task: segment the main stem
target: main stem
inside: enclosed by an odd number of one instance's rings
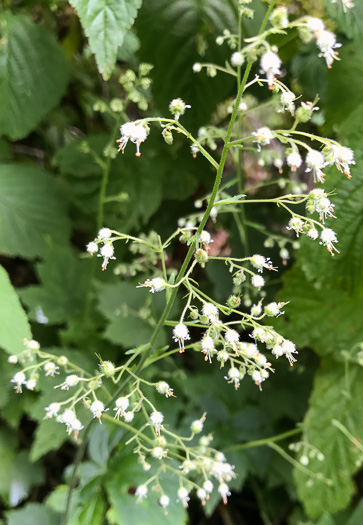
[[[228,128],[224,145],[217,171],[211,197],[196,234],[196,239],[191,245],[177,277],[177,281],[181,280],[184,276],[186,272],[194,251],[198,239],[208,219],[216,198],[222,177],[234,123],[236,118],[240,101],[252,67],[253,62],[248,62],[246,68],[242,81],[239,87],[235,103]],[[154,352],[157,339],[172,308],[179,288],[174,288],[172,292],[151,338],[148,348],[143,354],[139,362],[133,371],[136,376],[142,370],[146,361]],[[81,461],[85,451],[87,439],[93,420],[89,424],[85,431],[82,445],[78,451],[69,486],[66,507],[62,522],[63,525],[68,525],[68,518],[71,505],[72,493],[75,487],[78,466]],[[272,0],[267,11],[260,29],[259,34],[262,34],[267,24],[271,12],[275,4],[276,0]],[[133,377],[129,375],[119,386],[108,406],[118,397],[121,391],[125,388]],[[107,184],[108,177],[104,175],[101,188],[100,198],[102,196]],[[103,218],[103,212],[99,214],[98,219]]]

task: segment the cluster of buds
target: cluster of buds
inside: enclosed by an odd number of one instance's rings
[[[97,237],[95,241],[91,241],[86,247],[87,251],[92,255],[98,252],[99,248],[99,244],[102,243],[102,245],[100,249],[100,253],[96,255],[103,258],[102,268],[103,272],[107,267],[110,260],[115,260],[114,253],[114,248],[111,240],[112,233],[110,229],[104,227],[99,230]]]

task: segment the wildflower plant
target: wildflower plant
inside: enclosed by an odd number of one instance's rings
[[[268,3],[258,34],[244,38],[241,27],[253,17],[255,5],[248,0],[239,0],[237,4],[237,33],[227,28],[217,39],[217,45],[227,47],[230,58],[226,64],[198,61],[192,67],[194,75],[226,75],[236,81],[236,93],[224,104],[224,118],[202,126],[197,133],[188,130],[185,120],[194,112],[194,106],[178,97],[170,101],[167,116],[156,116],[154,109],[148,111],[151,66],[140,64],[138,74],[128,70],[119,77],[125,99],[113,99],[110,104],[96,102],[92,108],[115,122],[112,138],[101,156],[84,144],[83,150],[103,171],[98,212],[97,231],[87,240],[81,265],[89,262],[93,276],[102,270],[132,287],[136,306],[127,307],[135,317],[148,323],[149,337],[130,346],[126,355],[103,356],[102,346],[91,349],[97,353],[98,369],[73,359],[69,352],[60,355],[34,340],[25,340],[23,351],[8,358],[14,372],[10,382],[16,394],[24,395],[25,391],[41,392],[45,384],[52,386],[52,399],[43,408],[44,425],[51,421],[81,445],[69,485],[68,498],[65,505],[64,523],[68,523],[81,455],[92,432],[106,432],[102,427],[112,428],[127,451],[137,459],[139,485],[134,487],[135,503],[142,505],[155,494],[160,513],[168,517],[172,505],[186,509],[192,497],[204,506],[213,498],[227,503],[240,472],[221,443],[214,444],[208,410],[195,399],[199,413],[180,429],[173,414],[182,398],[181,382],[160,363],[173,358],[178,366],[192,358],[203,363],[207,374],[216,367],[219,371],[218,380],[237,393],[243,384],[251,384],[261,397],[273,375],[279,376],[282,360],[285,367],[299,366],[298,343],[283,334],[283,317],[293,315],[293,295],[270,297],[268,288],[301,240],[338,259],[341,251],[335,225],[340,219],[335,204],[336,191],[325,190],[326,170],[335,165],[346,185],[354,175],[354,153],[349,144],[310,132],[310,125],[319,114],[318,98],[307,101],[286,82],[283,55],[275,44],[276,37],[296,32],[303,43],[315,45],[317,56],[330,70],[339,59],[338,49],[342,46],[323,20],[310,16],[296,17],[273,0]],[[171,147],[182,137],[188,142],[189,153],[210,175],[205,193],[198,195],[193,211],[186,209],[166,239],[154,231],[137,235],[121,231],[108,223],[105,211],[111,163],[116,159],[120,166],[128,162],[130,148],[141,163],[150,140]],[[263,441],[308,477],[308,483],[330,487],[333,483],[328,474],[310,468],[310,459],[324,464],[325,455],[303,434],[302,440],[290,446],[290,455],[269,439]],[[280,231],[267,231],[257,225],[251,226],[266,238],[259,252],[254,250],[245,211],[252,206],[278,208],[284,224]],[[224,303],[203,285],[203,276],[212,264],[220,271],[229,270],[228,298]],[[219,246],[219,220],[229,215],[233,219],[244,251],[241,255]],[[253,186],[247,184],[244,164],[250,161],[275,174],[274,178]],[[263,93],[275,116],[264,123],[254,95],[256,90]],[[255,192],[272,184],[277,187],[276,195],[265,198]],[[180,265],[172,258],[178,248],[185,254]],[[92,292],[87,292],[85,313],[92,307]],[[150,313],[155,304],[159,304],[157,317],[150,323]],[[353,8],[353,2],[338,0],[344,10]],[[296,174],[302,174],[307,183],[297,183]],[[231,171],[236,172],[232,184],[226,176]],[[107,315],[123,316],[124,311],[113,311]],[[119,194],[117,198],[121,203],[129,197]],[[171,489],[168,478],[175,479],[175,488]],[[144,335],[130,334],[137,342]],[[289,123],[285,128],[272,122]],[[273,256],[268,250],[278,245]],[[294,429],[290,434],[300,433],[302,429]],[[101,424],[102,430],[91,430]]]

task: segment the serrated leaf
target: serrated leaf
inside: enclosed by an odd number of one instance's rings
[[[39,422],[35,433],[35,437],[30,454],[30,459],[33,463],[52,450],[56,450],[69,438],[63,427],[57,421],[47,419]]]
[[[142,4],[142,0],[70,0],[71,5],[76,9],[81,21],[82,26],[89,41],[90,48],[95,55],[98,69],[106,80],[110,77],[116,61],[118,48],[122,45],[126,32],[131,28],[137,15],[138,10]]]
[[[363,368],[354,364],[349,364],[349,375],[347,375],[343,364],[330,359],[326,359],[316,377],[309,409],[304,420],[304,440],[324,454],[324,461],[319,461],[316,456],[309,460],[308,469],[314,473],[323,477],[327,482],[314,478],[298,469],[294,470],[299,495],[310,518],[317,519],[325,512],[334,513],[347,506],[355,490],[355,486],[352,477],[361,464],[363,456],[363,407],[361,401],[363,394]],[[337,428],[335,421],[349,434]]]
[[[19,354],[24,348],[24,338],[31,339],[31,330],[25,313],[21,306],[19,299],[15,291],[10,282],[7,272],[0,265],[0,294],[1,298],[0,305],[0,347],[10,354]]]
[[[8,525],[27,525],[31,524],[44,525],[59,525],[59,520],[55,513],[44,505],[34,503],[30,503],[21,509],[12,511],[6,513],[8,520]]]
[[[282,316],[274,322],[275,326],[284,336],[293,340],[298,347],[310,346],[317,352],[322,355],[330,353],[336,353],[341,350],[348,350],[356,343],[363,340],[362,315],[358,306],[363,302],[363,287],[356,289],[353,296],[337,288],[331,288],[318,282],[314,284],[306,279],[304,274],[299,266],[296,266],[284,275],[284,287],[279,296],[282,300],[291,301],[286,309],[286,316]]]
[[[1,36],[0,53],[0,125],[1,133],[6,135],[13,139],[19,139],[28,135],[45,115],[57,104],[64,92],[68,81],[68,68],[62,48],[51,33],[39,24],[35,24],[23,15],[13,15],[7,12],[1,16],[0,23]]]
[[[89,284],[88,270],[89,261],[77,259],[68,245],[54,244],[49,245],[43,261],[37,265],[37,272],[42,285],[31,286],[22,289],[20,293],[22,300],[29,309],[29,318],[33,321],[49,324],[60,323],[70,320],[79,315],[83,307]]]
[[[194,73],[192,67],[195,62],[210,62],[224,65],[226,59],[230,59],[230,50],[225,46],[217,46],[215,40],[227,27],[232,33],[236,33],[236,18],[231,4],[222,0],[167,0],[155,0],[144,3],[135,24],[138,35],[142,35],[140,52],[141,60],[156,65],[151,75],[153,79],[153,94],[158,107],[164,112],[172,98],[180,97],[187,103],[193,105],[189,115],[183,116],[183,122],[192,119],[200,124],[206,121],[218,102],[222,101],[230,92],[236,80],[231,76],[219,72],[215,78],[207,77],[205,70],[198,75]]]
[[[135,496],[130,495],[129,491],[130,487],[134,487],[146,481],[147,477],[138,463],[136,455],[129,455],[120,462],[113,466],[113,470],[112,477],[106,483],[106,489],[112,506],[106,515],[110,523],[120,525],[139,525],[143,523],[150,525],[164,525],[162,524],[182,525],[187,523],[187,513],[180,502],[176,502],[176,496],[179,486],[179,482],[172,474],[162,473],[159,478],[162,486],[165,492],[170,498],[170,503],[168,507],[168,515],[165,516],[158,503],[161,494],[150,490],[147,498],[138,504],[137,511],[135,513]]]
[[[50,175],[37,168],[15,164],[1,164],[0,169],[0,251],[11,256],[21,256],[27,258],[33,258],[43,254],[46,248],[45,237],[50,236],[54,242],[64,241],[69,235],[69,223],[66,215],[65,204],[55,181]]]
[[[141,315],[140,311],[145,303],[145,290],[137,289],[135,284],[125,282],[116,284],[99,285],[99,310],[105,315],[109,322],[105,332],[104,337],[113,343],[121,344],[127,348],[131,348],[148,342],[154,330],[154,326],[150,321],[151,315]],[[158,340],[158,344],[163,345],[163,336]]]

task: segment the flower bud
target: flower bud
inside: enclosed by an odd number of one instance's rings
[[[68,362],[68,358],[64,356],[60,356],[57,361],[57,364],[61,366],[66,366]]]
[[[115,366],[112,362],[108,361],[103,361],[99,366],[102,373],[107,377],[113,377],[115,373]]]
[[[231,295],[228,299],[227,301],[227,305],[231,308],[234,308],[232,309],[239,307],[241,301],[240,297],[235,295]]]
[[[204,268],[206,263],[208,262],[208,253],[204,250],[200,248],[201,249],[196,250],[195,254],[195,258],[198,263]]]
[[[199,313],[197,308],[193,307],[192,307],[190,311],[189,317],[193,320],[197,320],[199,316]]]
[[[164,128],[162,132],[162,135],[166,143],[169,145],[173,144],[173,136],[171,131],[170,128]]]

